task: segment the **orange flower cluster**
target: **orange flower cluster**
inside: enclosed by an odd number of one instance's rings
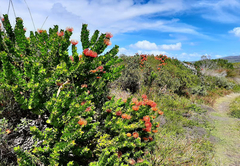
[[[135,106],[137,105],[133,106],[132,108],[134,111],[138,111],[139,110],[139,106]]]
[[[70,41],[73,46],[74,44],[74,46],[78,44],[78,41],[76,40],[72,40]]]
[[[104,43],[108,46],[112,44],[111,43],[109,39],[104,39]]]
[[[127,120],[131,119],[131,115],[126,114],[122,114],[122,116],[120,116],[124,119],[128,119]]]
[[[134,138],[138,138],[139,137],[139,133],[137,132],[133,132],[133,136]]]
[[[107,109],[106,112],[111,113],[112,110],[111,109]]]
[[[57,35],[60,37],[64,35],[64,32],[62,30],[61,32],[57,32]]]
[[[106,32],[106,37],[108,38],[112,38],[113,36],[110,32]]]
[[[152,141],[154,139],[151,137],[143,137],[143,140],[146,141]]]
[[[96,58],[98,54],[97,53],[93,51],[88,49],[84,49],[83,53],[87,56],[95,58],[95,56]]]
[[[83,88],[87,88],[87,84],[82,84],[81,87]]]
[[[87,112],[91,111],[91,107],[87,107],[89,108],[86,108],[85,112]]]
[[[43,33],[43,30],[42,29],[37,29],[38,33],[41,33],[39,34]]]
[[[141,68],[144,67],[144,62],[147,61],[147,55],[142,54],[141,56],[140,54],[141,59],[140,66]]]
[[[121,116],[122,112],[121,111],[117,111],[116,114],[117,116]]]
[[[87,125],[87,121],[85,119],[81,118],[78,122],[79,125]]]
[[[155,57],[155,59],[160,61],[160,64],[158,66],[158,70],[160,70],[162,66],[164,66],[168,64],[164,62],[167,60],[165,59],[171,59],[166,56],[167,55],[163,55],[159,54],[161,55]]]
[[[8,128],[6,131],[7,134],[10,134],[11,132]]]
[[[66,30],[70,32],[73,32],[74,29],[71,27],[67,27]]]

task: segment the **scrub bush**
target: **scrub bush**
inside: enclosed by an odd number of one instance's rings
[[[25,150],[18,146],[14,148],[17,155],[17,161],[19,165],[104,165],[117,165],[132,164],[138,162],[138,165],[148,165],[148,161],[143,159],[147,151],[152,151],[155,144],[154,135],[160,125],[152,120],[164,113],[157,109],[157,104],[143,95],[141,100],[134,98],[129,98],[125,101],[119,100],[115,102],[114,97],[109,96],[108,84],[119,77],[123,68],[123,65],[117,65],[121,60],[116,55],[119,47],[115,45],[111,50],[103,55],[100,55],[110,43],[111,33],[99,34],[99,30],[96,30],[90,40],[86,24],[82,24],[81,39],[83,53],[78,56],[76,44],[79,42],[75,40],[69,40],[72,34],[73,28],[69,28],[59,31],[57,24],[47,32],[46,30],[39,30],[35,33],[31,31],[29,39],[26,37],[22,18],[16,18],[16,25],[14,29],[11,27],[7,14],[2,19],[4,29],[0,31],[0,43],[1,71],[0,78],[1,88],[13,93],[15,101],[20,105],[20,112],[37,115],[41,118],[44,114],[47,116],[45,128],[40,129],[35,126],[29,127],[35,143],[30,149]],[[72,54],[69,58],[68,51],[68,47],[72,45]]]

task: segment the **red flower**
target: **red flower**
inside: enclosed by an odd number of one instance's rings
[[[132,116],[128,115],[127,114],[126,119],[130,120],[132,118],[130,117]]]
[[[151,141],[154,139],[151,137],[148,138],[150,142]]]
[[[157,107],[153,107],[151,108],[153,111],[157,111]]]
[[[91,73],[93,73],[97,72],[97,70],[90,70]]]
[[[124,119],[126,119],[128,115],[126,114],[122,114],[121,118],[122,117]]]
[[[4,18],[1,18],[1,21],[4,22]]]
[[[89,108],[86,108],[85,112],[87,112],[91,111],[91,107],[87,107]]]
[[[111,45],[111,43],[109,39],[105,39],[104,42],[107,46]]]
[[[145,122],[150,122],[150,117],[148,116],[144,116],[143,119]]]
[[[106,37],[108,38],[112,38],[113,36],[110,32],[106,32]]]
[[[143,94],[142,97],[143,99],[147,99],[147,95]]]
[[[147,105],[148,105],[152,107],[156,107],[157,105],[154,101],[150,100],[147,101]]]
[[[28,28],[23,28],[24,31],[28,30],[26,29]]]
[[[97,53],[92,51],[93,50],[85,49],[84,49],[83,53],[87,56],[93,57],[93,58],[97,57]]]
[[[136,103],[136,107],[137,106],[145,105],[146,104],[142,101],[138,101],[140,102]]]
[[[74,31],[73,30],[73,28],[71,27],[67,27],[66,30],[70,32]]]
[[[79,125],[86,125],[87,123],[88,122],[84,119],[80,119],[78,122]]]
[[[77,45],[78,43],[78,41],[76,40],[71,40],[71,44],[73,45]]]
[[[41,33],[40,34],[44,31],[41,29],[36,30],[39,32],[37,33]]]
[[[143,137],[143,140],[148,141],[148,138],[147,137]]]
[[[103,66],[100,66],[96,69],[103,70]]]
[[[64,35],[64,32],[62,30],[61,32],[57,32],[57,35],[60,37]]]
[[[139,106],[132,106],[132,108],[134,111],[138,111],[139,110]]]
[[[146,129],[147,128],[151,128],[152,126],[153,125],[149,122],[145,122]]]
[[[107,97],[110,101],[112,98],[113,97],[107,96]]]
[[[133,132],[133,136],[134,138],[138,138],[139,136],[138,132]]]
[[[138,101],[137,98],[133,98],[132,101],[135,105]]]
[[[159,116],[160,115],[163,115],[163,112],[162,111],[158,111]]]
[[[144,128],[143,131],[150,132],[151,132],[151,128]]]
[[[159,122],[156,126],[157,127],[161,126],[160,125]]]
[[[83,101],[82,100],[81,105],[84,105],[86,102],[87,101]]]
[[[6,131],[7,134],[10,134],[11,132],[8,128]]]
[[[106,112],[111,113],[112,110],[111,109],[107,109]]]
[[[158,132],[158,130],[152,130],[153,134],[154,133]]]
[[[87,84],[82,84],[81,87],[83,88],[87,88]]]
[[[99,76],[95,78],[99,79],[102,77]]]
[[[117,111],[116,114],[117,116],[121,116],[122,112],[121,111]]]

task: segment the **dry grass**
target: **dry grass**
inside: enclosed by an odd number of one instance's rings
[[[150,160],[152,165],[156,166],[161,165],[172,165],[176,166],[177,165],[181,166],[196,165],[207,165],[213,157],[213,154],[208,154],[208,156],[206,156],[206,151],[203,149],[212,149],[212,146],[209,141],[208,141],[204,139],[196,139],[192,140],[185,137],[181,137],[168,134],[169,135],[162,135],[160,132],[158,136],[157,134],[157,143],[156,148],[154,153],[149,155]]]

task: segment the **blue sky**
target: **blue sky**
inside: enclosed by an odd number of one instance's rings
[[[43,29],[47,30],[54,25],[59,25],[60,29],[66,29],[66,27],[73,27],[74,29],[71,39],[80,40],[80,32],[83,23],[88,25],[90,31],[90,35],[97,29],[103,33],[110,32],[114,35],[111,39],[112,45],[107,47],[105,52],[111,49],[115,45],[119,45],[119,54],[132,55],[136,53],[143,54],[152,54],[156,55],[163,54],[184,61],[191,61],[200,60],[202,55],[210,55],[212,59],[235,55],[240,55],[240,0],[66,0],[25,0],[12,0],[13,6],[9,6],[9,0],[0,0],[0,15],[8,13],[12,24],[16,23],[13,8],[14,7],[16,15],[24,20],[24,25],[27,29],[27,36],[30,31],[34,31],[34,27],[26,4],[27,3],[32,15],[36,29],[40,29],[43,24]],[[82,52],[81,43],[77,45],[79,54]]]

